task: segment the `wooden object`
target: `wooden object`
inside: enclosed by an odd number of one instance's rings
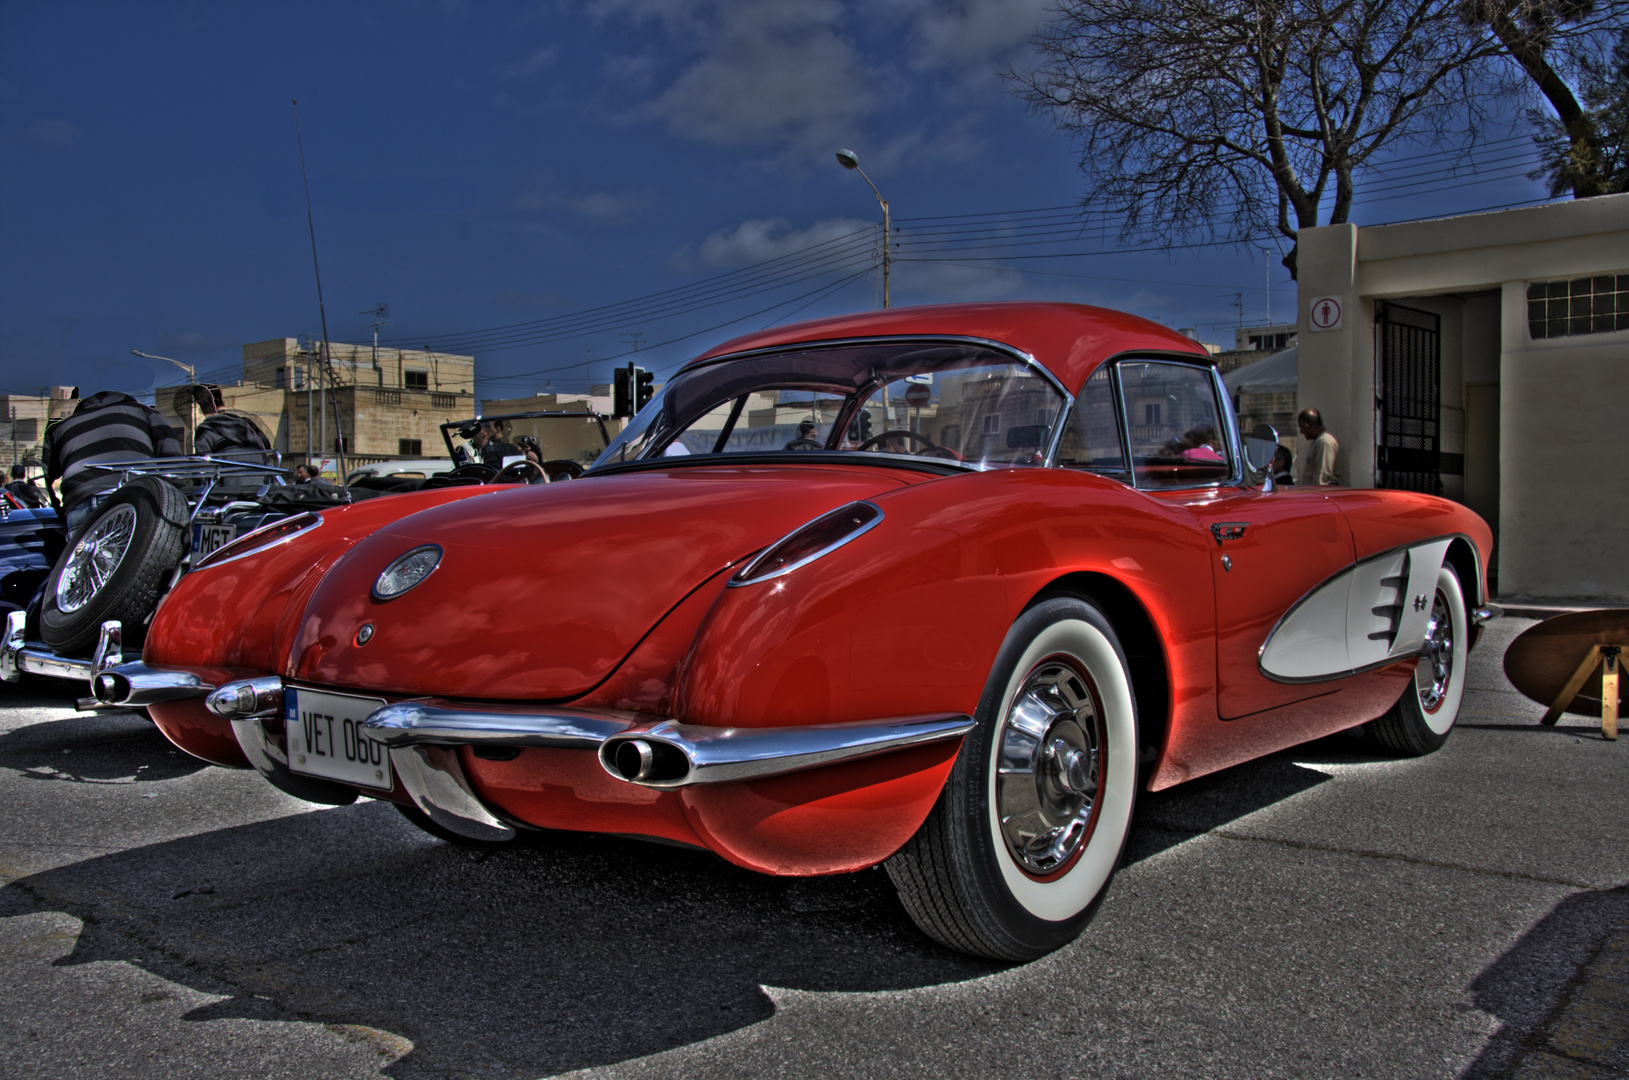
[[[1521,693],[1547,707],[1541,724],[1554,725],[1564,712],[1601,718],[1604,738],[1617,738],[1617,720],[1621,708],[1620,653],[1629,643],[1629,610],[1602,610],[1573,613],[1549,619],[1526,631],[1512,642],[1504,658],[1505,674]]]

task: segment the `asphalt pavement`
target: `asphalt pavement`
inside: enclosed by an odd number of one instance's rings
[[[1140,800],[1128,860],[1094,922],[1074,945],[1026,966],[977,962],[934,945],[913,928],[880,870],[806,882],[759,877],[694,851],[608,837],[554,833],[488,854],[428,838],[380,802],[322,809],[281,795],[254,774],[206,766],[174,750],[139,713],[75,714],[67,688],[36,681],[0,689],[0,1072],[4,1077],[509,1078],[575,1073],[596,1077],[1368,1077],[1629,1077],[1629,740],[1602,741],[1596,722],[1570,717],[1550,729],[1502,677],[1501,650],[1531,619],[1496,621],[1473,658],[1459,729],[1438,754],[1394,760],[1352,735],[1332,737]]]

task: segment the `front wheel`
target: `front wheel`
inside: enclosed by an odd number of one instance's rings
[[[1457,718],[1464,693],[1468,650],[1467,616],[1461,587],[1454,571],[1446,565],[1439,569],[1431,613],[1413,680],[1393,708],[1365,726],[1370,738],[1388,751],[1404,756],[1421,756],[1439,749],[1446,741]]]
[[[885,864],[907,910],[926,934],[959,951],[997,959],[1029,961],[1072,941],[1095,913],[1118,866],[1129,829],[1137,782],[1137,720],[1127,664],[1113,627],[1096,607],[1076,597],[1046,599],[1023,613],[1010,630],[994,664],[970,732],[938,802],[917,834]]]

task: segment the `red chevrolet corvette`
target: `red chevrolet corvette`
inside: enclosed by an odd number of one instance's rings
[[[1032,959],[1074,938],[1100,902],[1121,857],[1138,789],[1155,790],[1360,723],[1394,753],[1425,754],[1446,740],[1464,694],[1467,651],[1485,618],[1489,527],[1465,507],[1423,494],[1368,490],[1274,488],[1264,473],[1277,440],[1269,428],[1242,439],[1212,361],[1195,342],[1139,318],[1085,306],[1021,303],[906,308],[777,328],[729,342],[687,364],[580,479],[537,486],[460,486],[300,515],[235,540],[181,579],[152,620],[142,661],[100,673],[94,687],[102,700],[144,705],[176,746],[219,765],[256,768],[281,790],[320,803],[382,798],[437,836],[497,844],[530,827],[638,835],[704,847],[741,866],[782,876],[832,874],[885,863],[908,911],[931,937],[989,958]]]

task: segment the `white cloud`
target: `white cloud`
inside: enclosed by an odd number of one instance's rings
[[[896,261],[891,266],[892,290],[896,297],[907,293],[926,302],[963,302],[1000,299],[1012,296],[1024,288],[1026,283],[1022,273],[995,267],[974,266],[940,263]]]
[[[994,64],[1007,52],[1024,44],[1050,14],[1051,0],[885,0],[887,6],[898,12],[909,24],[910,67],[920,71],[948,70],[988,77]]]
[[[688,271],[742,267],[806,250],[816,246],[867,231],[878,232],[880,223],[848,218],[825,219],[801,230],[796,230],[783,218],[746,220],[733,227],[717,231],[695,246],[688,245],[671,254],[667,264],[675,270]]]
[[[523,58],[502,68],[499,73],[503,78],[519,80],[530,78],[553,64],[559,55],[556,47],[550,46],[535,50]]]
[[[634,219],[651,200],[647,192],[610,192],[602,191],[579,195],[570,194],[560,191],[548,177],[539,178],[518,193],[509,203],[510,209],[526,211],[550,210],[561,211],[592,220],[607,223],[622,223]]]
[[[935,157],[965,159],[981,149],[968,135],[971,116],[1006,94],[995,79],[996,66],[1024,43],[1045,19],[1048,0],[752,0],[591,0],[586,9],[591,20],[654,31],[657,43],[604,61],[606,82],[641,100],[626,117],[658,121],[674,137],[713,147],[761,152],[779,164],[823,162],[836,147],[858,143],[893,110],[909,109],[912,122],[926,129],[890,141],[930,147]],[[871,164],[887,166],[887,144],[871,148]]]
[[[81,136],[81,131],[75,125],[61,118],[51,117],[40,120],[27,130],[27,138],[36,144],[60,149],[71,145]]]
[[[636,110],[637,114],[660,121],[674,136],[712,146],[767,149],[786,160],[808,160],[815,152],[827,153],[871,118],[897,91],[897,76],[866,59],[846,30],[848,11],[840,0],[763,0],[747,5],[698,0],[597,0],[589,10],[597,19],[655,23],[689,53],[680,70]],[[652,74],[646,61],[617,58],[639,75]]]

